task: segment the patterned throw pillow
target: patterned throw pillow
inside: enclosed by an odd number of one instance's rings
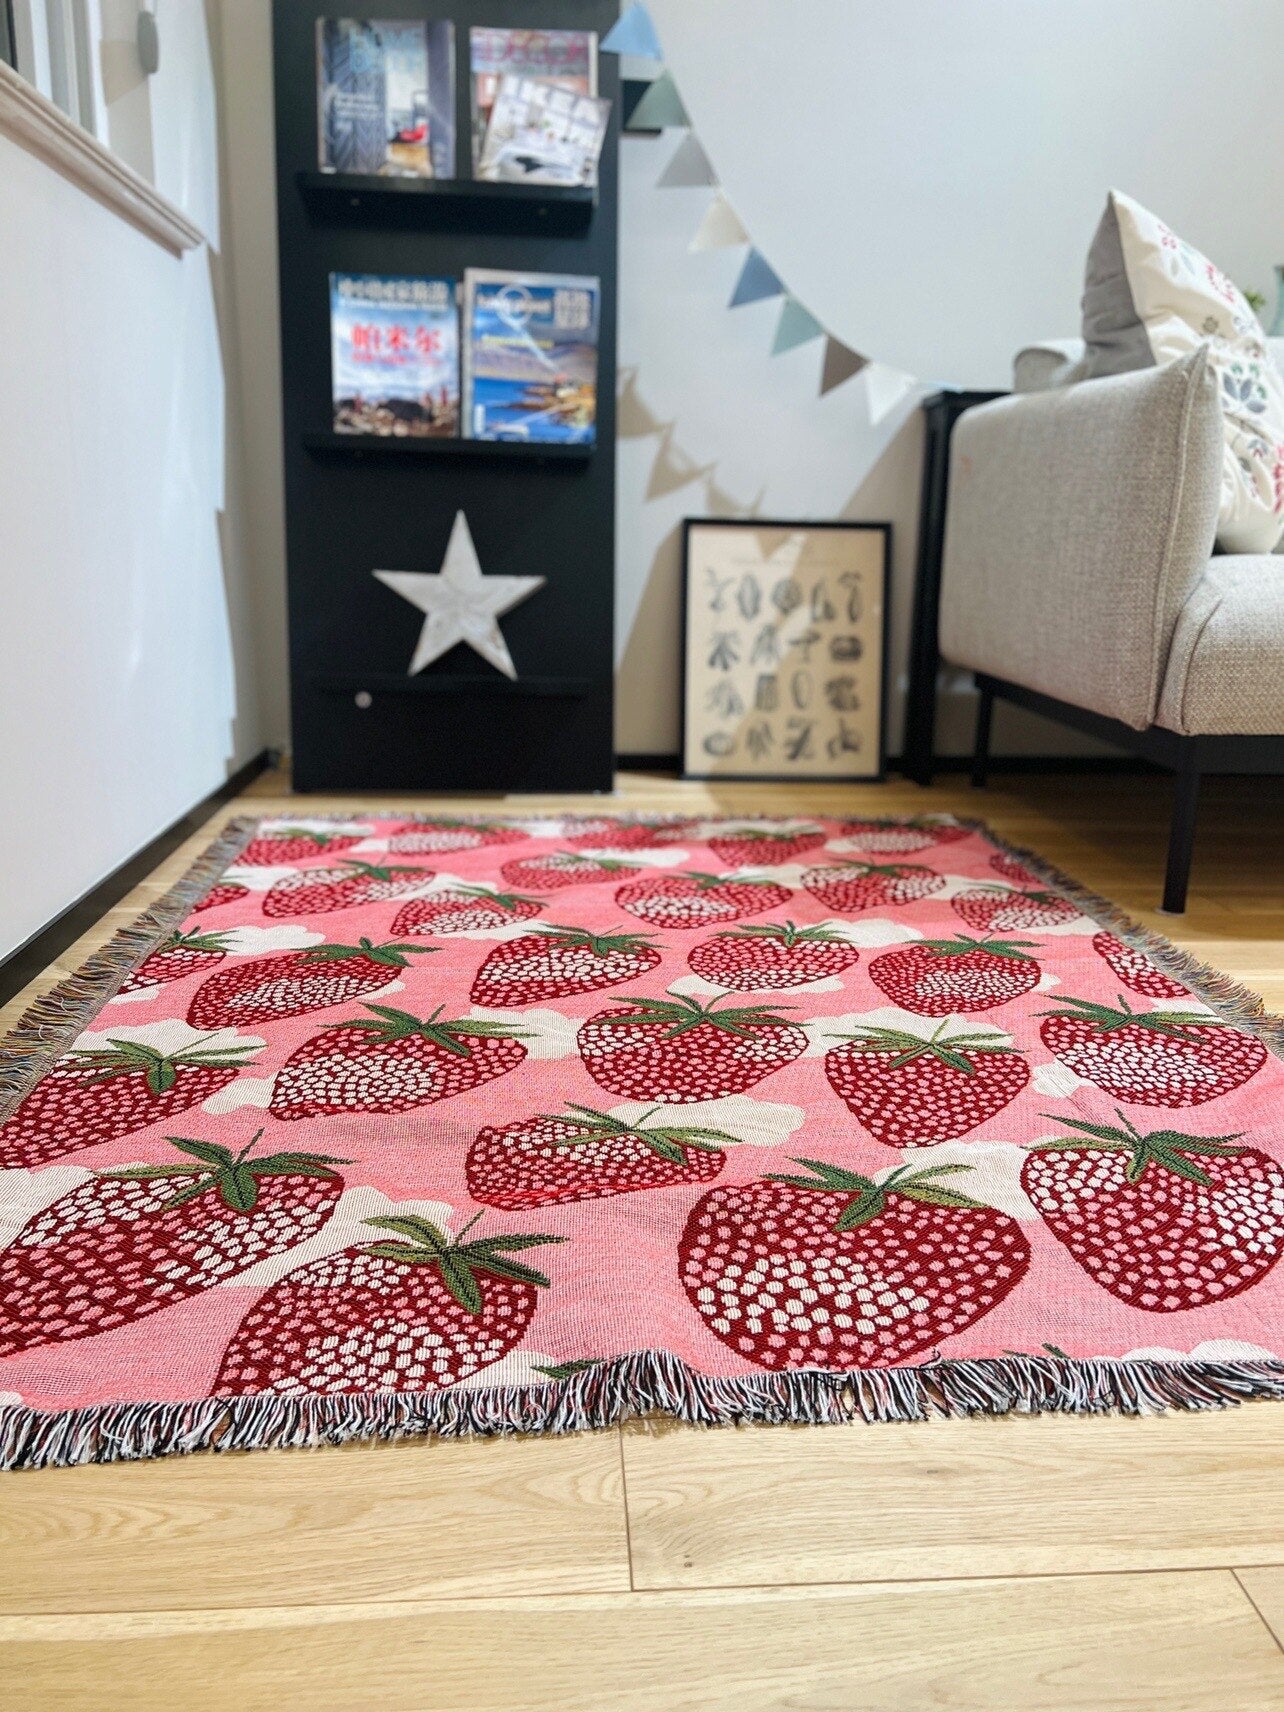
[[[1088,379],[1175,360],[1207,343],[1220,388],[1225,440],[1218,545],[1232,553],[1270,553],[1284,534],[1284,380],[1270,359],[1260,324],[1240,291],[1216,266],[1132,198],[1112,190],[1089,254],[1083,302],[1083,334],[1088,348],[1082,375]]]

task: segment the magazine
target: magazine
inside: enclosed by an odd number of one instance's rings
[[[468,438],[528,442],[593,444],[595,437],[600,281],[594,277],[466,270],[464,293],[464,423]]]
[[[472,157],[474,173],[478,170],[490,116],[502,77],[509,75],[533,78],[588,96],[597,96],[597,35],[590,31],[515,29],[472,27],[469,32],[472,103]]]
[[[452,23],[405,19],[372,21],[326,18],[317,21],[319,163],[322,170],[360,174],[451,178],[455,177],[454,32]]]
[[[388,436],[456,436],[459,428],[459,339],[456,280],[446,278],[339,274],[330,275],[333,422],[334,432]]]
[[[565,186],[596,186],[598,177],[598,163],[606,132],[611,102],[536,79],[505,74],[499,82],[476,175],[483,180]]]

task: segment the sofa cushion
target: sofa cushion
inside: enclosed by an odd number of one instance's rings
[[[1080,376],[1092,379],[1175,360],[1206,343],[1218,378],[1223,413],[1224,441],[1218,544],[1229,553],[1270,553],[1284,533],[1284,383],[1268,352],[1262,328],[1240,291],[1218,268],[1136,201],[1112,190],[1089,254],[1083,301],[1083,333],[1088,348]]]
[[[1020,393],[1044,391],[1071,384],[1082,378],[1086,348],[1083,339],[1046,339],[1020,349],[1013,360],[1013,391]]]
[[[1277,563],[1259,556],[1216,556],[1180,612],[1169,653],[1156,722],[1179,733],[1199,735],[1248,734],[1284,735],[1284,578]]]

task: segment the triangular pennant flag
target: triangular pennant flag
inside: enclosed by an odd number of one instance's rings
[[[619,73],[621,82],[650,83],[662,76],[664,71],[663,61],[632,55],[620,55],[619,60]]]
[[[663,55],[656,30],[645,6],[639,2],[628,7],[600,43],[600,51],[661,60]]]
[[[621,385],[617,402],[617,434],[619,438],[639,438],[659,433],[672,426],[657,419],[638,393],[636,379],[637,369],[628,369],[621,372]]]
[[[822,325],[802,304],[792,297],[787,297],[782,310],[771,352],[773,356],[792,349],[824,335],[825,330]]]
[[[713,186],[718,183],[707,155],[693,133],[688,133],[671,159],[667,168],[658,181],[660,188]]]
[[[665,428],[659,444],[646,491],[646,499],[653,499],[675,491],[704,477],[716,467],[716,463],[699,466],[679,447],[673,445],[673,430],[670,426]]]
[[[870,363],[865,383],[866,401],[871,424],[878,425],[914,388],[915,382],[911,376],[880,363]]]
[[[857,374],[868,365],[868,360],[831,336],[827,336],[822,367],[820,395],[823,396]]]
[[[732,207],[723,195],[719,194],[709,206],[701,223],[689,246],[691,252],[735,246],[749,242],[749,236]]]
[[[786,291],[783,283],[757,249],[751,249],[745,261],[728,307],[735,307],[782,295]]]
[[[631,113],[626,129],[634,130],[689,126],[690,120],[671,74],[666,70],[648,88]]]

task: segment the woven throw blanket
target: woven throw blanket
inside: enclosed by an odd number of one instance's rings
[[[695,1422],[915,1419],[938,1414],[1205,1407],[1284,1393],[1284,1037],[1255,999],[977,825],[955,821],[629,819],[606,816],[502,821],[388,818],[236,822],[166,901],[37,1007],[0,1051],[0,1462],[15,1467],[436,1432],[566,1431],[659,1410]]]

